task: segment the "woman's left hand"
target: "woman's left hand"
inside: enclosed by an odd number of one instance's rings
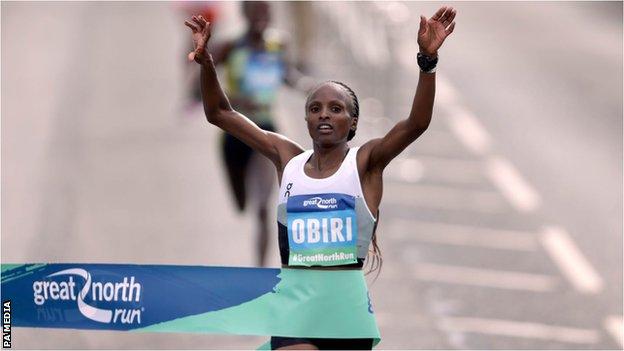
[[[455,25],[454,19],[457,11],[451,7],[441,7],[430,19],[426,19],[426,17],[421,15],[420,18],[420,25],[418,33],[418,43],[421,53],[434,57],[437,56],[437,52],[446,38],[453,32]]]

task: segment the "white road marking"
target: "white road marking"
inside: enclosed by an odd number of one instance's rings
[[[392,166],[387,168],[386,176],[409,182],[417,182],[424,178],[432,180],[436,182],[446,182],[456,184],[484,184],[488,181],[483,171],[482,162],[478,161],[446,157],[422,156],[415,157],[409,156],[397,158]]]
[[[418,241],[442,244],[481,247],[495,249],[501,249],[523,251],[536,251],[538,244],[536,238],[536,234],[528,232],[501,230],[486,228],[411,220],[400,220],[394,219],[384,226],[384,231],[390,237],[394,239],[412,239]]]
[[[609,316],[604,322],[604,326],[605,328],[621,347],[624,347],[624,325],[622,316]]]
[[[469,183],[484,183],[486,179],[482,167],[482,163],[478,161],[445,157],[420,156],[416,158],[420,161],[427,172],[428,178],[437,180],[441,180],[464,184]]]
[[[506,271],[472,268],[425,263],[417,263],[414,268],[414,276],[421,280],[441,282],[456,284],[480,286],[494,288],[543,292],[554,290],[558,283],[558,278],[544,275]]]
[[[500,157],[489,157],[486,162],[486,173],[493,182],[512,205],[518,210],[522,212],[528,212],[533,211],[539,207],[541,200],[539,195],[522,177],[513,165],[508,161]]]
[[[563,228],[554,226],[549,226],[544,228],[540,236],[540,240],[547,251],[562,272],[577,290],[583,293],[597,293],[601,291],[603,287],[603,281],[599,275],[577,247],[567,232]]]
[[[561,342],[583,344],[593,344],[599,342],[600,338],[600,334],[596,330],[565,327],[549,325],[537,323],[512,321],[506,320],[462,317],[444,317],[439,320],[437,324],[440,329],[451,332],[464,332],[497,335],[523,338],[552,340]]]
[[[474,115],[469,111],[459,105],[447,105],[448,115],[447,121],[451,130],[469,150],[478,155],[485,155],[491,148],[491,138],[485,129]]]
[[[391,183],[384,187],[384,196],[387,202],[409,206],[413,206],[425,208],[448,210],[468,211],[491,214],[496,213],[504,213],[510,209],[505,201],[497,192],[491,191],[472,190],[452,188],[445,186],[420,185],[395,183]]]

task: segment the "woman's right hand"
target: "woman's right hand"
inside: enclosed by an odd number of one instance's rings
[[[189,60],[190,61],[196,60],[195,61],[201,64],[205,54],[205,50],[207,43],[210,38],[211,34],[210,22],[208,22],[200,15],[198,16],[192,16],[192,21],[185,21],[185,25],[189,27],[192,31],[192,37],[195,50],[187,55]]]

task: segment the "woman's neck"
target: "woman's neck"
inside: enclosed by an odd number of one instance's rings
[[[350,147],[345,143],[329,147],[322,147],[319,145],[315,144],[313,148],[314,152],[310,159],[310,163],[316,170],[321,171],[328,169],[334,168],[342,163],[345,158],[348,151]]]

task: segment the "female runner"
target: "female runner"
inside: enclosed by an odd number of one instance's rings
[[[218,80],[212,56],[204,50],[210,37],[210,24],[201,16],[194,16],[184,23],[191,29],[195,50],[189,54],[189,60],[194,60],[201,65],[201,87],[205,113],[209,122],[237,138],[269,159],[276,167],[280,188],[278,209],[279,247],[283,267],[321,270],[326,269],[361,269],[372,241],[374,256],[380,257],[375,238],[375,233],[382,193],[383,171],[389,163],[426,130],[431,120],[435,91],[435,71],[439,49],[444,41],[454,31],[456,10],[451,7],[441,7],[429,20],[421,15],[417,41],[419,46],[417,62],[421,70],[410,114],[407,119],[400,121],[383,137],[371,140],[358,147],[349,147],[348,142],[355,136],[359,115],[359,104],[355,93],[343,83],[330,81],[319,85],[308,96],[305,107],[305,121],[314,146],[312,150],[305,150],[295,142],[280,134],[263,130],[249,119],[233,109]],[[271,337],[271,349],[372,349],[373,339],[328,339],[302,337]]]

